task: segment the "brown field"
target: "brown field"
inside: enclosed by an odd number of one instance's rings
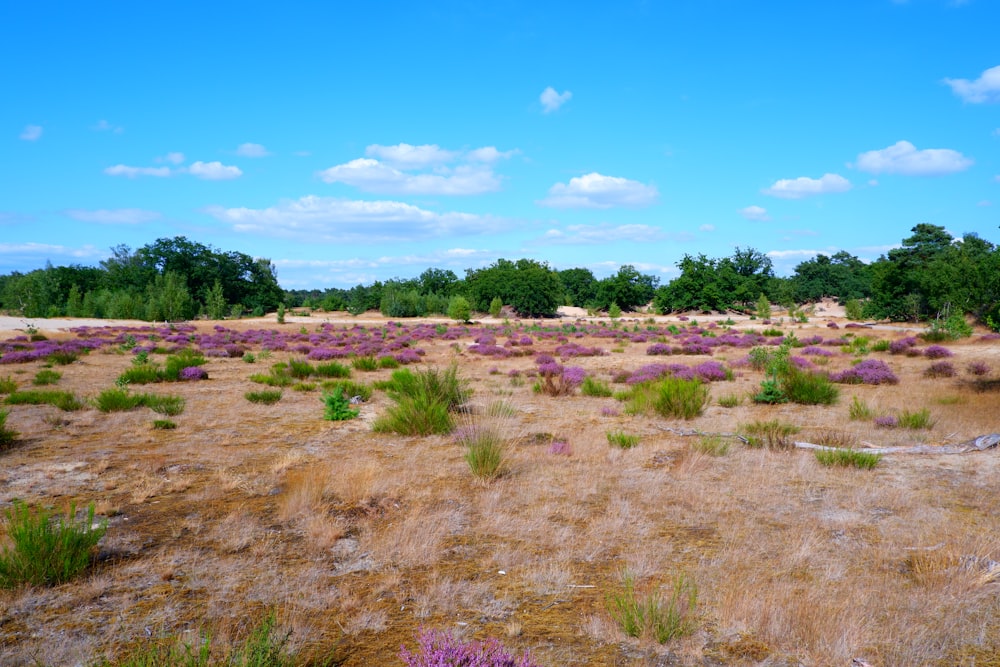
[[[729,454],[713,457],[694,448],[700,438],[676,434],[681,428],[728,435],[750,421],[777,419],[802,428],[796,439],[855,441],[863,445],[952,444],[1000,430],[1000,392],[975,392],[965,367],[981,360],[1000,376],[1000,341],[973,338],[947,344],[957,377],[925,378],[926,357],[869,353],[889,364],[901,381],[895,386],[842,385],[836,406],[759,405],[749,401],[763,375],[737,364],[735,380],[710,383],[712,400],[702,416],[688,422],[627,414],[614,398],[536,395],[530,378],[510,379],[507,371],[534,369],[531,355],[496,360],[469,352],[470,337],[419,341],[426,354],[412,369],[456,364],[473,391],[466,420],[474,424],[489,404],[502,399],[515,411],[502,420],[507,438],[508,473],[490,483],[475,479],[452,436],[413,437],[374,433],[370,424],[391,402],[378,390],[353,421],[325,422],[319,390],[292,391],[272,406],[251,404],[243,393],[262,388],[247,377],[301,354],[280,351],[251,365],[238,358],[209,358],[207,381],[146,385],[143,391],[184,396],[187,406],[173,431],[152,430],[155,413],[145,408],[105,415],[92,407],[66,413],[50,406],[11,405],[7,425],[21,433],[19,443],[0,454],[0,507],[16,499],[60,509],[92,502],[110,525],[94,564],[82,577],[61,586],[0,591],[0,665],[83,665],[118,657],[159,638],[192,642],[204,631],[224,646],[272,610],[301,662],[332,652],[343,665],[395,665],[420,628],[446,629],[470,638],[498,637],[509,649],[528,650],[543,665],[849,665],[858,656],[879,667],[914,665],[1000,665],[1000,511],[1000,469],[996,450],[960,455],[888,455],[872,470],[820,466],[812,451],[753,449],[728,436]],[[648,637],[628,638],[612,621],[604,603],[628,568],[642,593],[669,586],[682,573],[698,585],[696,632],[662,645]],[[748,350],[725,347],[708,356],[649,357],[644,344],[585,336],[571,341],[601,348],[608,354],[565,361],[603,380],[649,363],[737,362]],[[54,387],[92,398],[131,365],[131,356],[113,345],[56,368],[64,376]],[[937,423],[930,430],[887,429],[847,418],[855,395],[881,413],[928,408]],[[774,324],[800,337],[856,334],[890,341],[916,331],[826,328],[832,317],[815,317],[807,324]],[[199,332],[215,326],[315,331],[324,320],[317,315],[280,326],[273,322],[198,322]],[[45,362],[0,365],[25,390]],[[616,429],[641,436],[636,448],[611,448],[605,434]],[[691,324],[661,317],[621,321],[621,328]],[[825,370],[847,369],[852,357],[834,348]],[[392,373],[353,371],[352,379],[369,383]],[[552,353],[557,341],[536,339],[530,351]],[[571,456],[550,453],[552,440],[567,440]],[[742,396],[736,408],[720,407],[719,396]],[[359,323],[347,316],[329,320],[337,330]],[[368,328],[386,324],[379,317],[365,317]],[[738,331],[765,327],[742,319]],[[702,326],[725,316],[695,316]],[[574,325],[564,318],[541,326]]]

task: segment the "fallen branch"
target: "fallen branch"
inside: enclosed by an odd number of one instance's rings
[[[886,455],[895,454],[961,454],[995,448],[1000,444],[1000,433],[994,433],[980,436],[954,445],[924,445],[880,447],[866,448],[862,450],[869,453]],[[825,446],[807,442],[794,442],[795,448],[824,451],[834,451],[842,448]]]

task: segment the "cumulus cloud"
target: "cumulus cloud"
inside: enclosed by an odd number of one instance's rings
[[[740,210],[739,212],[745,219],[753,221],[766,221],[770,220],[766,210],[762,207],[754,205],[751,205]]]
[[[412,145],[405,143],[395,145],[387,146],[375,144],[366,147],[366,156],[371,157],[401,169],[419,169],[452,162],[459,156],[458,152],[441,149],[437,144],[420,145]]]
[[[168,152],[165,156],[157,157],[154,161],[158,163],[166,162],[177,165],[183,163],[185,159],[184,153],[179,152]]]
[[[699,231],[706,232],[712,232],[716,229],[714,225],[710,224],[704,224],[700,226],[699,227]]]
[[[653,226],[638,224],[614,225],[606,223],[595,225],[570,225],[562,229],[549,229],[537,242],[549,244],[602,244],[620,241],[626,241],[642,243],[650,243],[664,240],[669,237],[662,229]]]
[[[244,173],[238,167],[225,165],[218,161],[208,162],[196,161],[187,169],[188,173],[204,180],[231,180],[239,177]]]
[[[793,179],[782,179],[777,181],[771,186],[761,191],[765,195],[788,199],[797,199],[824,194],[845,192],[851,189],[851,183],[841,176],[828,173],[818,179],[806,177],[801,177]]]
[[[140,176],[165,177],[169,177],[172,173],[170,167],[138,167],[119,164],[104,169],[105,174],[113,176],[123,176],[129,178],[136,178]]]
[[[381,243],[484,233],[498,228],[501,224],[493,218],[463,213],[437,213],[398,201],[362,201],[309,195],[296,200],[285,200],[274,206],[264,209],[209,207],[206,212],[240,232],[297,239],[310,242]]]
[[[971,81],[966,79],[944,79],[944,83],[951,87],[952,91],[964,101],[972,104],[987,103],[1000,103],[1000,65],[984,70],[979,78]]]
[[[159,219],[162,214],[153,211],[131,208],[123,209],[102,209],[94,210],[72,209],[66,210],[65,214],[71,218],[83,222],[93,222],[103,224],[139,224]]]
[[[243,143],[238,146],[235,154],[244,157],[257,158],[269,156],[271,154],[263,145],[255,143]]]
[[[29,242],[27,243],[0,243],[0,255],[7,256],[57,256],[79,258],[87,258],[102,257],[106,255],[106,251],[101,250],[91,245],[86,245],[76,248],[60,245]]]
[[[20,139],[26,141],[35,141],[41,138],[43,131],[42,126],[36,125],[27,125],[22,131],[19,136]]]
[[[559,208],[599,208],[604,209],[617,206],[634,207],[644,207],[655,203],[659,196],[656,187],[625,178],[601,175],[595,172],[578,177],[571,178],[568,184],[558,183],[550,188],[548,197],[536,203],[545,206]]]
[[[884,149],[865,152],[859,155],[856,164],[858,169],[871,173],[885,173],[928,176],[946,174],[962,171],[974,164],[972,160],[951,149],[927,149],[919,150],[909,141],[901,141]]]
[[[499,151],[495,146],[487,146],[478,149],[470,150],[466,155],[468,160],[474,162],[492,163],[500,160],[512,157],[520,152],[517,148],[507,151]]]
[[[560,94],[553,88],[549,85],[541,94],[539,99],[543,108],[543,113],[547,114],[557,110],[572,98],[572,93],[567,90]]]

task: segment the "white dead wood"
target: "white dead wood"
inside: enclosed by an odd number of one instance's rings
[[[955,445],[926,445],[875,447],[867,447],[862,450],[869,453],[886,455],[901,454],[962,454],[996,448],[1000,442],[1000,433],[985,434]],[[841,448],[825,446],[807,442],[794,442],[795,448],[824,451],[835,451]]]

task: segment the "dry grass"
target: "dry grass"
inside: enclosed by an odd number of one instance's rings
[[[989,665],[1000,642],[1000,605],[994,595],[1000,573],[1000,515],[994,510],[1000,482],[996,451],[959,456],[889,456],[868,473],[820,466],[810,452],[747,448],[731,437],[727,454],[661,429],[659,417],[601,414],[613,400],[592,396],[540,397],[503,379],[510,370],[531,370],[531,358],[488,359],[438,341],[421,341],[426,364],[443,368],[455,360],[473,388],[471,424],[495,423],[506,435],[507,474],[486,484],[474,479],[453,437],[374,434],[370,423],[390,402],[378,391],[352,422],[325,422],[315,393],[287,392],[278,409],[264,410],[242,399],[256,366],[234,359],[210,359],[210,381],[177,385],[188,406],[174,431],[152,431],[149,414],[77,411],[55,421],[51,406],[12,406],[8,422],[23,435],[0,464],[0,503],[95,503],[111,524],[91,573],[59,588],[0,591],[0,665],[81,664],[123,652],[151,633],[182,638],[203,627],[225,642],[244,631],[232,610],[250,618],[274,608],[300,657],[334,649],[346,665],[391,664],[419,626],[460,628],[471,637],[494,636],[550,665],[622,664],[749,665],[773,658],[778,664],[845,665],[857,655],[876,665]],[[899,386],[846,386],[836,406],[715,404],[686,425],[703,433],[734,433],[741,424],[776,421],[804,428],[796,438],[838,446],[953,443],[995,430],[996,394],[977,392],[967,383],[924,379],[925,359],[875,354],[900,376]],[[684,571],[699,589],[699,632],[664,646],[623,636],[603,604],[625,568],[643,582],[665,582]],[[131,362],[126,355],[96,353],[64,368],[59,387],[85,398],[110,385]],[[876,429],[872,422],[847,419],[855,395],[881,414],[929,408],[937,422],[933,430]],[[614,354],[573,360],[601,379],[649,363],[642,344],[629,344]],[[1000,368],[1000,345],[971,341],[951,344],[956,369],[978,360]],[[740,367],[734,381],[710,385],[715,397],[753,393],[763,377]],[[607,446],[606,431],[639,433],[640,443],[627,451]],[[799,338],[830,332],[819,322],[794,328]],[[553,455],[548,446],[556,437],[571,444],[572,456]],[[579,343],[612,349],[618,346],[603,338],[583,338]],[[827,370],[847,368],[850,357],[831,357]],[[28,363],[17,378],[31,378],[42,366]],[[534,351],[551,351],[556,342],[537,339]],[[387,379],[390,369],[367,372],[366,380]],[[271,361],[287,361],[293,354],[275,353]]]

